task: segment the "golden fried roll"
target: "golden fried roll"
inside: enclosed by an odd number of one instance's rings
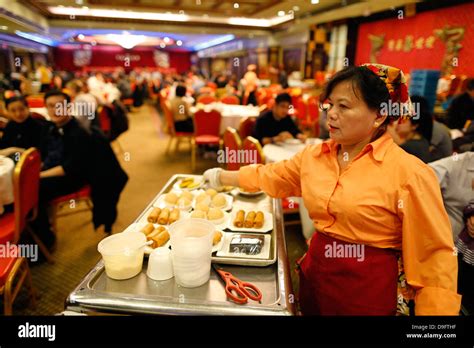
[[[256,214],[254,211],[250,211],[247,215],[244,222],[244,227],[247,228],[252,228],[253,226]]]
[[[236,215],[234,221],[234,226],[239,227],[243,227],[245,215],[245,212],[243,210],[239,210]]]
[[[165,230],[155,235],[150,239],[153,240],[152,248],[155,248],[160,247],[166,244],[170,237],[169,233]]]
[[[143,227],[140,231],[141,232],[145,234],[147,236],[153,232],[154,230],[154,225],[151,223],[149,223]]]
[[[253,225],[254,228],[262,228],[264,223],[264,216],[263,212],[259,211],[256,214],[255,219]]]
[[[152,211],[147,218],[147,221],[150,223],[156,223],[161,212],[161,208],[156,208],[155,206]]]
[[[222,233],[219,231],[215,231],[213,238],[213,245],[215,245],[219,243],[221,241],[222,237]]]
[[[167,208],[163,208],[161,212],[158,219],[158,223],[163,225],[168,224],[169,217],[170,213],[170,210]]]
[[[169,224],[173,223],[178,220],[179,220],[180,216],[180,210],[178,209],[173,209],[169,216]]]
[[[166,228],[162,226],[160,226],[154,230],[157,231],[160,233],[167,230],[166,229]]]

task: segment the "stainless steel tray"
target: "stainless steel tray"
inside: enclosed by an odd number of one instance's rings
[[[254,197],[247,197],[237,194],[233,194],[234,198],[234,202],[237,202],[253,208],[253,210],[255,205],[262,204],[264,200],[270,200],[270,211],[273,215],[273,225],[274,227],[271,233],[271,242],[269,258],[267,259],[254,259],[238,257],[219,257],[214,253],[211,260],[215,263],[223,264],[247,266],[264,267],[275,263],[277,259],[277,239],[276,232],[277,228],[283,229],[283,222],[281,218],[281,214],[278,210],[279,206],[274,201],[264,194]],[[135,222],[139,222],[150,209],[159,196],[167,193],[172,190],[174,184],[179,180],[191,176],[184,174],[176,174],[169,180],[148,206],[144,209]],[[240,234],[244,234],[247,232],[237,232]]]

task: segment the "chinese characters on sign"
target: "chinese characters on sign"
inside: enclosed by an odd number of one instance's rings
[[[436,38],[433,36],[415,38],[411,35],[407,35],[404,39],[400,38],[401,39],[392,39],[388,40],[388,51],[400,51],[409,52],[415,49],[421,50],[425,48],[430,49],[434,47],[434,42]]]

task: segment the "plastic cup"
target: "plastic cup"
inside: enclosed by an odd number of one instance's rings
[[[200,286],[206,283],[210,277],[211,260],[213,235],[216,227],[208,220],[191,218],[173,223],[169,228],[172,253],[172,257],[173,269],[176,283],[181,286],[191,288]]]
[[[104,261],[105,271],[108,277],[113,279],[120,280],[132,278],[142,270],[144,253],[144,249],[146,241],[146,237],[143,233],[133,232],[128,233],[121,233],[110,236],[102,240],[98,245],[98,250],[101,254]]]
[[[165,280],[169,279],[173,277],[173,270],[172,263],[171,252],[169,248],[157,248],[150,254],[148,262],[147,276],[154,280]]]

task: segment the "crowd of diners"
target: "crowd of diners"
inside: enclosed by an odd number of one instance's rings
[[[474,124],[469,122],[474,116],[474,80],[468,81],[466,91],[453,99],[444,119],[436,119],[423,96],[411,96],[411,102],[416,104],[417,115],[395,119],[380,113],[380,104],[392,98],[393,83],[378,77],[378,66],[347,68],[335,74],[318,94],[321,111],[319,122],[324,144],[308,146],[291,160],[273,164],[248,166],[234,172],[212,169],[204,174],[212,185],[235,185],[250,190],[262,190],[274,197],[302,196],[318,233],[312,238],[309,251],[301,264],[301,306],[306,314],[393,314],[393,303],[397,290],[392,280],[400,275],[399,264],[402,257],[407,282],[414,290],[415,311],[419,314],[457,314],[461,300],[457,292],[463,295],[463,304],[472,314],[474,287],[474,219],[473,214]],[[55,240],[48,218],[47,207],[50,200],[89,185],[96,189],[95,199],[106,207],[93,216],[95,228],[103,224],[109,233],[116,218],[116,204],[128,179],[95,119],[86,114],[58,113],[57,105],[64,103],[85,103],[93,109],[119,101],[138,108],[150,100],[159,107],[158,99],[168,99],[177,131],[193,132],[193,116],[189,108],[201,95],[236,96],[242,105],[258,105],[262,111],[255,124],[253,135],[263,146],[295,138],[304,141],[313,135],[301,127],[290,111],[294,95],[282,66],[271,98],[263,105],[259,105],[260,82],[253,64],[242,77],[221,73],[206,77],[196,69],[181,74],[145,69],[128,72],[119,69],[111,73],[93,72],[54,72],[46,64],[40,64],[35,72],[24,71],[0,77],[0,89],[3,100],[0,117],[6,120],[0,129],[0,155],[12,156],[33,146],[40,151],[42,159],[39,212],[32,226],[48,247],[54,248]],[[322,244],[334,241],[338,243],[360,243],[367,246],[366,253],[374,266],[368,269],[358,265],[321,261]],[[31,116],[26,96],[30,94],[33,80],[38,80],[49,120]],[[319,266],[342,274],[354,272],[359,277],[357,282],[316,272]],[[455,244],[458,250],[459,278],[453,251]],[[463,134],[453,141],[449,127]],[[393,205],[394,200],[404,202],[402,208]],[[379,277],[376,283],[369,274]],[[399,96],[395,101],[405,103]]]

